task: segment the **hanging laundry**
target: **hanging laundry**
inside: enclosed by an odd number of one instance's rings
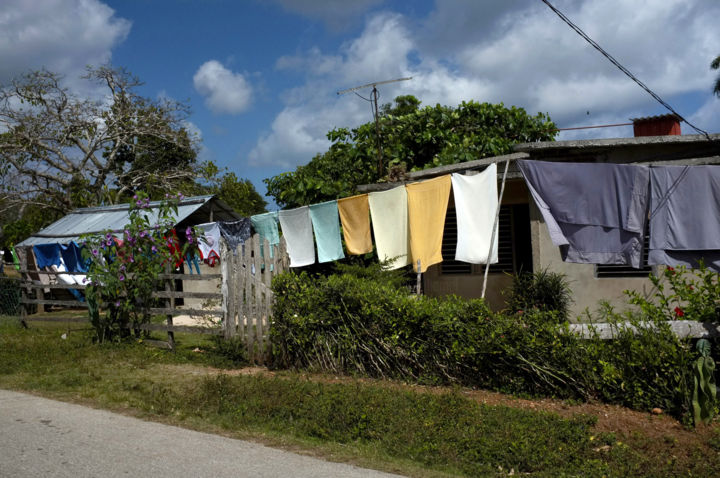
[[[195,227],[198,232],[198,247],[201,259],[211,267],[214,267],[220,258],[220,241],[221,233],[217,222],[212,222],[196,225]]]
[[[386,268],[389,270],[398,269],[410,263],[409,252],[408,219],[407,194],[405,186],[400,186],[386,191],[369,193],[368,200],[372,220],[375,243],[380,261],[384,262],[389,261]]]
[[[337,201],[328,201],[322,203],[310,205],[309,210],[317,246],[318,262],[321,263],[343,259],[345,256],[343,252],[338,211]]]
[[[497,166],[494,162],[482,172],[473,176],[467,175],[455,174],[451,176],[457,223],[457,240],[455,260],[477,264],[498,263],[498,246],[499,226],[496,213],[498,208],[497,175]],[[495,235],[489,261],[490,243],[494,227]]]
[[[415,272],[425,272],[429,266],[442,262],[443,258],[441,253],[445,219],[451,186],[451,179],[450,175],[446,175],[432,179],[406,185],[407,193],[409,235],[412,264]],[[416,266],[420,259],[420,269]]]
[[[552,242],[560,248],[562,259],[567,262],[597,264],[628,264],[635,268],[641,268],[644,226],[646,221],[649,191],[649,168],[645,166],[599,163],[561,163],[521,160],[518,165],[526,181],[531,194],[540,210],[548,228]]]
[[[68,244],[60,244],[60,250],[62,259],[66,266],[69,272],[76,273],[86,273],[88,269],[89,259],[84,259],[82,255],[82,249],[75,241]]]
[[[14,268],[18,271],[20,271],[20,261],[16,250],[14,246],[11,246],[11,256],[12,254]]]
[[[231,222],[227,221],[223,221],[217,222],[222,236],[225,240],[230,250],[235,254],[237,254],[237,246],[243,246],[243,256],[244,254],[244,244],[251,236],[251,218],[241,218],[240,220]]]
[[[337,202],[339,214],[342,225],[343,235],[348,253],[356,255],[368,253],[372,251],[372,242],[371,238],[368,194],[363,194],[347,198],[339,199]]]
[[[191,253],[186,254],[185,261],[188,265],[188,270],[189,274],[193,274],[192,269],[193,271],[193,266],[194,264],[197,275],[201,274],[199,267],[199,265],[198,258],[196,254],[191,252]]]
[[[35,254],[35,246],[32,247],[17,249],[18,255],[26,254],[26,262],[28,273],[31,279],[38,281],[43,285],[50,285],[51,281],[49,275],[41,272],[46,268],[38,266],[38,260]],[[42,290],[46,293],[50,293],[50,289],[47,287]],[[30,272],[32,271],[38,271],[36,272]]]
[[[265,257],[264,252],[264,241],[267,240],[271,247],[269,254],[269,257],[274,257],[274,245],[279,245],[278,216],[278,212],[271,212],[258,215],[251,216],[251,222],[253,227],[259,236],[260,242],[260,249],[261,257]]]
[[[301,267],[315,263],[315,254],[312,225],[308,205],[290,210],[283,210],[278,212],[278,217],[287,246],[287,250],[290,258],[290,267]]]
[[[176,232],[175,228],[171,228],[167,234],[163,236],[163,238],[170,252],[171,257],[174,262],[174,267],[179,268],[183,263],[182,249],[178,238]]]
[[[60,245],[56,243],[54,244],[38,244],[33,246],[33,250],[38,268],[42,268],[60,265],[61,263],[61,258]]]
[[[651,185],[650,210],[650,243],[648,261],[650,265],[686,266],[692,268],[697,268],[701,258],[707,267],[720,272],[720,166],[660,166],[650,168]]]

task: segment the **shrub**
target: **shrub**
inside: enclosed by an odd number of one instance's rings
[[[161,283],[160,274],[164,273],[167,265],[174,265],[184,256],[176,237],[165,237],[174,225],[178,201],[182,196],[167,196],[158,209],[151,209],[147,195],[139,193],[134,198],[135,202],[130,204],[129,222],[124,228],[122,240],[116,240],[113,231],[87,237],[84,253],[90,263],[87,274],[90,282],[86,288],[91,323],[100,342],[125,335],[129,327],[135,329],[140,324],[150,322],[150,309],[154,302],[152,295]],[[192,243],[192,231],[188,229],[188,243]]]
[[[572,301],[571,291],[564,274],[554,273],[546,269],[534,273],[522,272],[512,275],[512,285],[507,303],[511,312],[534,310],[545,311],[555,311],[560,321],[567,320],[570,305]]]
[[[466,300],[455,297],[440,299],[408,294],[406,290],[348,272],[324,277],[312,277],[305,273],[288,273],[276,277],[272,283],[275,294],[274,315],[270,331],[275,367],[287,367],[413,380],[428,383],[455,383],[518,394],[579,399],[599,399],[644,410],[660,407],[679,416],[688,412],[687,387],[691,357],[686,343],[678,339],[665,323],[642,321],[637,317],[618,314],[609,306],[599,312],[603,320],[617,323],[629,320],[637,327],[638,335],[619,328],[616,340],[582,339],[571,333],[559,312],[532,308],[515,313],[492,313],[483,300]]]

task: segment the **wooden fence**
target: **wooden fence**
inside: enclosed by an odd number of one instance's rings
[[[167,332],[167,341],[146,341],[157,346],[173,349],[175,344],[174,333],[180,332],[224,335],[225,339],[242,341],[247,349],[248,358],[255,363],[264,364],[269,358],[268,341],[273,298],[271,288],[271,281],[274,276],[287,270],[289,261],[284,240],[278,245],[261,244],[257,233],[234,251],[229,250],[225,241],[221,241],[220,274],[182,274],[172,272],[169,267],[159,278],[163,280],[164,289],[154,292],[152,297],[163,300],[163,306],[149,309],[150,314],[167,316],[164,324],[154,323],[140,324],[138,328],[142,330]],[[21,265],[21,321],[25,324],[30,321],[50,321],[88,323],[88,318],[75,315],[54,315],[50,317],[28,314],[29,308],[35,306],[41,311],[47,306],[87,309],[87,304],[69,295],[68,290],[84,291],[85,285],[57,283],[56,276],[69,273],[38,270],[28,263],[27,256],[23,253],[20,257]],[[222,327],[204,327],[173,324],[173,316],[184,315],[222,318]],[[222,307],[209,309],[180,307],[176,304],[177,299],[203,299],[217,302]],[[207,285],[201,288],[214,291],[217,285],[221,285],[221,289],[214,292],[178,291],[176,285],[180,281],[207,281]],[[51,284],[43,284],[39,279],[41,275],[53,279]]]
[[[269,331],[272,312],[273,294],[271,288],[271,282],[273,277],[287,270],[289,266],[289,260],[284,239],[277,245],[271,246],[266,239],[262,245],[257,233],[233,252],[223,247],[221,256],[224,321],[224,337],[229,340],[239,340],[244,343],[248,352],[248,358],[255,363],[262,364],[266,363],[270,356],[269,341]]]

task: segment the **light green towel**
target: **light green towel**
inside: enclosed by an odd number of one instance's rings
[[[337,201],[330,201],[321,203],[310,205],[310,215],[314,231],[318,257],[318,262],[321,263],[343,259],[345,256],[343,252],[338,211]]]

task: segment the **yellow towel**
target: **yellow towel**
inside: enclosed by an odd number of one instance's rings
[[[427,267],[443,261],[441,251],[444,226],[451,185],[451,179],[450,174],[433,179],[407,185],[410,246],[413,267],[416,272],[425,272]],[[421,261],[421,271],[417,270],[417,260]]]
[[[357,255],[371,252],[373,247],[371,239],[368,194],[364,194],[341,199],[337,201],[338,209],[342,225],[345,242],[348,253]]]
[[[378,257],[381,261],[386,262],[386,270],[392,270],[397,269],[409,264],[410,257],[409,252],[407,202],[407,189],[403,186],[399,186],[389,190],[369,193],[368,199],[373,227],[373,231]]]

